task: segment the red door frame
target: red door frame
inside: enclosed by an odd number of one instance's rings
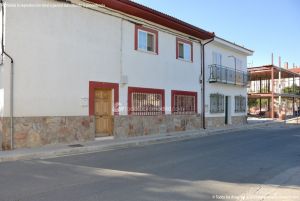
[[[89,84],[89,115],[92,116],[94,115],[95,111],[95,105],[94,101],[95,95],[95,89],[113,89],[114,91],[114,114],[115,116],[119,115],[119,84],[115,83],[100,82],[90,81]]]

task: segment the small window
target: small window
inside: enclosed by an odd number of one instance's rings
[[[212,55],[212,63],[213,65],[222,66],[222,54],[215,52],[213,52]]]
[[[213,113],[224,113],[224,95],[220,94],[211,94],[210,97],[210,112]]]
[[[193,60],[193,52],[192,48],[193,48],[192,44],[193,43],[185,40],[179,39],[177,39],[177,59],[179,59],[192,62]]]
[[[195,92],[177,91],[172,91],[172,113],[177,114],[196,114],[197,112],[197,93]]]
[[[141,26],[136,26],[136,32],[135,49],[137,50],[146,51],[144,52],[158,53],[158,46],[157,48],[158,41],[157,43],[158,37],[158,32],[154,30],[149,29]]]
[[[235,112],[238,113],[246,112],[246,97],[240,96],[235,96]]]
[[[128,93],[128,108],[129,114],[144,116],[151,116],[160,115],[164,113],[164,90],[148,89],[138,88],[134,88],[130,87]]]

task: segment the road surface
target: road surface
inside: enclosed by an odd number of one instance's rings
[[[263,128],[245,131],[241,131],[195,139],[155,145],[87,154],[48,159],[0,163],[0,201],[126,201],[164,201],[217,200],[300,200],[300,127],[279,127]]]

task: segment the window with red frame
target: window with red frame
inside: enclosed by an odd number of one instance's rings
[[[176,47],[177,51],[176,55],[177,59],[183,60],[186,61],[193,62],[193,46],[192,42],[186,40],[180,39],[177,38],[176,43],[177,43]]]
[[[197,112],[197,93],[195,92],[177,91],[172,91],[172,113],[175,114],[196,114]]]
[[[154,53],[158,54],[158,31],[153,30],[145,27],[136,25],[135,36],[135,49],[147,52]]]
[[[129,114],[145,116],[151,116],[160,115],[164,113],[164,90],[156,89],[136,88],[129,87],[128,92],[128,106]]]

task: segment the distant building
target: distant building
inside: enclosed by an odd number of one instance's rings
[[[287,65],[285,69],[274,65],[267,65],[258,67],[248,68],[250,80],[248,88],[249,114],[256,115],[272,118],[286,118],[286,116],[295,116],[298,112],[300,104],[300,74],[297,73],[297,69],[288,69]]]

